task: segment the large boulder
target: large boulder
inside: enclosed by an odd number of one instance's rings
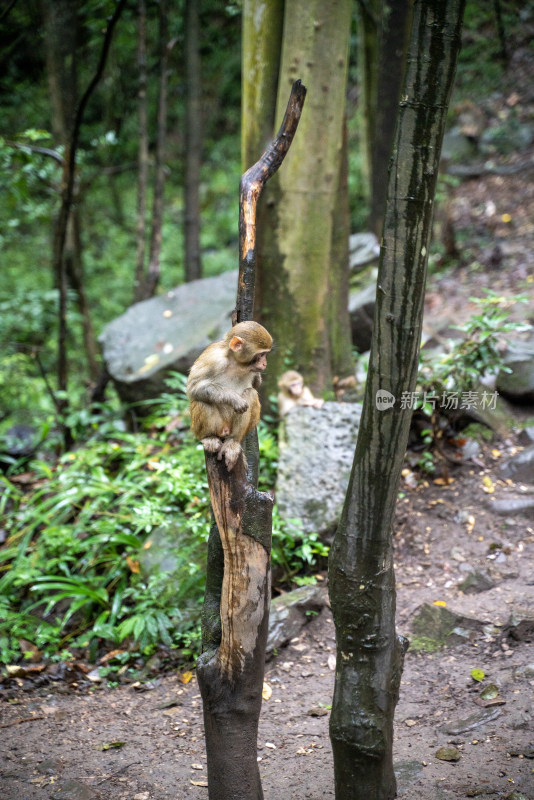
[[[366,265],[378,260],[380,252],[380,246],[377,238],[375,234],[371,232],[359,233],[349,236],[349,267],[351,272],[360,272],[361,268]]]
[[[276,489],[276,498],[281,519],[296,519],[301,519],[303,534],[314,532],[328,536],[335,528],[340,516],[350,475],[361,414],[361,404],[326,402],[321,409],[306,407],[297,407],[291,410],[284,419],[281,429],[279,465]]]
[[[510,343],[508,350],[505,356],[505,365],[510,371],[500,371],[497,380],[497,389],[504,397],[512,401],[523,403],[534,403],[534,337],[527,341],[519,341]]]
[[[300,631],[310,621],[310,612],[319,613],[327,602],[326,590],[317,585],[306,585],[277,597],[271,602],[269,620],[269,629],[266,649],[267,657],[271,656],[275,651],[287,644],[293,638],[299,635]]]
[[[354,345],[360,353],[368,351],[371,345],[374,311],[376,296],[376,284],[372,284],[363,289],[350,292],[349,299],[349,314],[350,320],[352,341]]]
[[[158,397],[165,389],[165,379],[171,371],[187,372],[198,355],[213,341],[220,340],[231,326],[231,315],[235,304],[238,272],[232,271],[216,277],[186,283],[164,294],[133,305],[122,315],[107,325],[99,338],[106,367],[122,400],[133,403]]]
[[[532,444],[510,458],[501,464],[499,470],[499,477],[505,480],[512,480],[513,482],[534,484],[534,444]]]

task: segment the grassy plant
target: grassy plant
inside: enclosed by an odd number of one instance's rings
[[[419,379],[424,392],[438,394],[451,389],[460,392],[467,391],[477,386],[484,375],[497,373],[501,370],[507,370],[501,345],[503,334],[528,330],[531,325],[510,321],[509,316],[510,308],[519,302],[525,302],[526,298],[519,296],[509,298],[503,297],[490,290],[486,290],[486,297],[469,299],[480,308],[464,325],[454,327],[463,333],[463,337],[450,343],[450,350],[438,359],[432,356],[427,360],[423,350]]]
[[[79,441],[77,449],[52,462],[35,459],[27,470],[24,484],[4,476],[0,484],[0,512],[6,539],[0,553],[0,660],[5,662],[21,657],[21,641],[29,641],[50,657],[66,649],[84,648],[96,657],[100,646],[116,645],[147,653],[159,644],[181,648],[184,656],[189,658],[198,641],[198,625],[204,586],[206,544],[210,522],[210,503],[202,449],[178,423],[185,411],[184,376],[173,376],[169,388],[139,433],[130,433],[112,408],[104,407],[90,413],[80,413],[70,421]],[[297,574],[327,552],[316,536],[304,536],[293,528],[299,523],[283,523],[275,509],[273,529],[273,563],[284,581],[300,581]],[[276,434],[262,423],[259,430],[262,470],[260,485],[263,490],[274,488],[278,451]],[[158,531],[169,535],[166,554],[173,559],[172,571],[145,566],[146,556]]]

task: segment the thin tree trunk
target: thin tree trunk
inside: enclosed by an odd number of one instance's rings
[[[146,251],[146,214],[149,158],[148,147],[147,81],[146,46],[146,5],[145,0],[139,0],[138,7],[138,44],[137,57],[139,76],[138,99],[138,115],[139,137],[138,160],[137,211],[137,248],[134,291],[134,303],[141,299],[140,295],[143,283]]]
[[[383,224],[389,168],[395,132],[396,115],[402,85],[406,51],[409,39],[412,8],[412,0],[392,0],[383,4],[381,22],[378,39],[378,61],[376,68],[373,125],[369,132],[371,173],[370,177],[371,191],[370,223],[372,229],[380,240]]]
[[[160,84],[158,110],[155,179],[148,272],[145,281],[142,295],[145,299],[152,296],[155,292],[160,278],[160,258],[162,238],[165,174],[165,154],[167,111],[167,76],[169,51],[167,5],[167,0],[160,0]]]
[[[88,101],[103,73],[107,58],[114,28],[123,10],[126,0],[119,0],[114,13],[108,23],[97,68],[94,75],[80,101],[75,114],[71,136],[66,148],[66,154],[62,182],[61,203],[54,231],[53,252],[53,271],[58,277],[59,288],[58,359],[58,387],[63,393],[62,410],[66,410],[67,404],[66,396],[68,387],[67,342],[67,286],[66,263],[64,255],[68,224],[73,202],[77,150],[82,121]],[[64,431],[65,448],[69,449],[72,443],[72,434],[66,425]]]
[[[197,663],[197,675],[203,701],[207,759],[209,800],[262,800],[263,796],[257,760],[257,736],[262,694],[270,596],[270,567],[272,496],[257,491],[259,453],[257,435],[254,431],[245,442],[247,469],[240,460],[231,472],[214,455],[206,454],[206,467],[215,522],[210,531],[205,597],[202,624],[202,653]],[[240,268],[234,322],[250,320],[253,314],[256,259],[256,213],[258,199],[266,182],[281,164],[290,146],[300,118],[306,90],[298,80],[294,85],[284,120],[277,137],[258,162],[243,175],[240,190]]]
[[[408,439],[411,411],[402,407],[402,396],[415,389],[434,195],[446,114],[455,72],[465,0],[416,0],[407,72],[399,112],[380,260],[372,344],[362,417],[347,497],[330,556],[329,588],[336,629],[338,657],[330,729],[334,760],[336,800],[389,800],[397,795],[392,756],[394,710],[398,697],[405,642],[395,632],[395,584],[393,564],[392,527],[399,480]]]
[[[97,343],[93,328],[89,305],[85,291],[81,240],[79,208],[75,208],[71,213],[68,226],[65,250],[66,272],[69,285],[74,289],[78,306],[82,320],[82,333],[84,349],[91,381],[97,382],[100,372]]]
[[[185,234],[184,241],[185,281],[200,279],[202,272],[200,241],[200,215],[199,192],[202,143],[202,126],[200,108],[200,64],[199,41],[199,15],[198,0],[186,0],[185,15],[186,101],[185,188]]]
[[[358,113],[361,131],[363,160],[362,167],[366,196],[370,201],[371,193],[372,159],[372,137],[376,129],[376,114],[377,80],[379,56],[379,33],[381,21],[381,11],[383,0],[358,0],[356,5],[358,42],[357,53],[359,82],[361,87],[358,105]]]
[[[78,4],[75,0],[41,0],[42,11],[45,31],[44,41],[47,78],[52,114],[51,118],[52,130],[56,144],[66,145],[71,134],[77,97],[77,64],[75,56],[79,29]]]

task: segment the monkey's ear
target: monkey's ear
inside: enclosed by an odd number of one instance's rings
[[[238,336],[233,336],[229,344],[230,349],[234,352],[240,352],[243,348],[244,343],[244,339]]]

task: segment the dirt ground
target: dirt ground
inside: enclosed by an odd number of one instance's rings
[[[407,652],[395,722],[394,754],[399,796],[407,800],[448,800],[470,797],[534,800],[534,625],[523,621],[534,618],[534,510],[520,515],[497,515],[491,506],[497,498],[533,496],[534,486],[515,485],[499,479],[498,465],[519,447],[517,432],[528,418],[533,425],[534,408],[516,409],[517,428],[485,444],[473,460],[449,469],[450,483],[421,480],[398,503],[395,526],[398,630],[413,639],[412,622],[422,604],[447,603],[445,608],[479,621],[462,643],[431,652],[412,648]],[[89,682],[82,671],[67,668],[56,680],[13,677],[0,683],[1,797],[5,800],[199,800],[207,797],[201,701],[195,677],[183,684],[179,674],[153,675],[146,681],[112,688]],[[332,757],[328,734],[329,708],[333,691],[335,656],[334,625],[327,607],[266,667],[266,680],[273,693],[263,704],[258,749],[264,793],[269,800],[321,800],[334,797]],[[531,299],[527,315],[533,311],[534,149],[496,161],[507,168],[521,162],[521,170],[486,174],[464,182],[451,193],[450,213],[462,247],[470,251],[463,264],[430,282],[426,316],[432,326],[438,314],[458,319],[471,312],[468,298],[486,286],[504,293],[528,292]],[[519,106],[524,119],[533,119],[532,84],[516,85],[520,75],[534,73],[528,48],[515,50],[508,84],[494,100],[496,116]],[[492,586],[474,594],[460,592],[459,586],[473,568],[490,577]],[[485,708],[479,694],[494,683],[499,693]],[[456,748],[457,761],[443,761],[435,755],[442,747]],[[470,675],[475,668],[486,675],[479,683]]]
[[[509,440],[500,443],[502,457],[495,455],[496,443],[488,444],[475,463],[456,468],[447,486],[423,481],[399,503],[395,528],[399,631],[412,637],[411,620],[422,603],[446,602],[446,608],[485,623],[464,643],[433,652],[408,650],[396,715],[394,751],[399,796],[409,800],[435,800],[470,797],[534,798],[534,739],[533,734],[534,626],[506,630],[512,614],[519,620],[534,617],[534,515],[509,518],[495,515],[490,507],[495,497],[528,495],[528,489],[497,480],[498,461],[516,446]],[[3,687],[1,708],[2,796],[5,800],[189,800],[207,798],[201,700],[195,678],[185,685],[176,674],[113,689],[90,685],[81,672],[41,686],[19,677]],[[332,757],[328,734],[328,720],[334,680],[335,649],[334,626],[328,607],[267,665],[266,680],[273,694],[263,705],[258,750],[264,793],[272,800],[334,797]],[[477,594],[462,594],[457,587],[472,567],[487,573],[495,586]],[[486,708],[476,704],[482,690],[490,684],[498,686],[498,699]],[[452,763],[435,757],[440,747],[456,747],[460,759]],[[486,678],[477,683],[471,676],[471,669],[483,669]]]

